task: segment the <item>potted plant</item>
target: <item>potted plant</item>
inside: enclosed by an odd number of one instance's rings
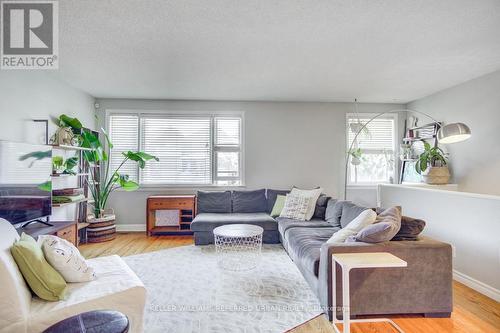
[[[448,184],[450,177],[450,173],[447,164],[447,159],[446,155],[442,149],[437,146],[433,147],[428,143],[424,141],[424,152],[420,154],[416,162],[415,167],[417,173],[421,174],[424,180],[428,184]]]
[[[138,164],[139,168],[143,169],[148,161],[153,160],[159,161],[157,157],[140,151],[134,152],[132,151],[122,152],[123,157],[121,162],[116,170],[110,170],[110,163],[108,163],[108,158],[113,145],[107,133],[102,128],[101,130],[106,141],[106,145],[102,144],[97,135],[90,131],[83,128],[82,124],[76,119],[63,115],[59,118],[63,125],[71,127],[73,133],[77,133],[79,143],[81,147],[89,149],[83,151],[82,157],[88,162],[91,169],[99,165],[104,168],[104,172],[98,180],[95,172],[91,172],[87,184],[92,197],[94,201],[92,214],[87,218],[87,222],[102,230],[107,227],[113,227],[108,229],[114,234],[114,226],[115,216],[112,211],[106,211],[108,200],[112,192],[121,187],[124,191],[134,191],[139,188],[139,184],[131,180],[128,174],[120,173],[123,166],[127,161],[132,161]],[[106,241],[113,238],[106,237]],[[89,242],[91,238],[89,234]]]
[[[352,148],[348,153],[351,157],[351,164],[355,166],[357,166],[361,164],[362,155],[362,151],[361,148],[355,148],[357,149]]]

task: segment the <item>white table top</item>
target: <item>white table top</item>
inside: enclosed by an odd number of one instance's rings
[[[245,224],[228,224],[230,225],[219,226],[213,230],[214,235],[226,237],[232,237],[236,238],[241,237],[251,237],[259,235],[263,233],[264,229],[260,226]]]
[[[407,267],[407,262],[397,257],[390,253],[384,252],[376,252],[374,253],[343,253],[333,254],[332,258],[344,268],[377,268],[400,267]]]

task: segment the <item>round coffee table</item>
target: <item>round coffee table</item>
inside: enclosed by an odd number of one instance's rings
[[[256,267],[261,253],[263,228],[255,225],[239,224],[219,226],[213,230],[215,243],[216,252],[218,256],[218,264],[222,269],[234,271],[239,271],[250,270]]]

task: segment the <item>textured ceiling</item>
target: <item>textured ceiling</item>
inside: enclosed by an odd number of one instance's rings
[[[303,0],[179,0],[175,1],[157,0],[63,0],[60,6],[60,77],[96,97],[171,99],[313,101],[350,101],[357,96],[361,102],[407,102],[493,71],[500,69],[500,0],[327,0],[323,1]]]

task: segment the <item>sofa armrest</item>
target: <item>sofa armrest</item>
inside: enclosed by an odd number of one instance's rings
[[[351,272],[351,311],[352,315],[361,314],[418,313],[448,313],[452,311],[452,250],[449,244],[438,241],[425,237],[421,237],[416,241],[392,241],[374,244],[358,242],[325,244],[321,247],[318,292],[321,304],[331,319],[332,293],[331,278],[333,253],[389,252],[408,262],[407,268],[358,269]],[[336,264],[337,284],[335,293],[338,307],[342,304],[341,271],[340,266]]]

